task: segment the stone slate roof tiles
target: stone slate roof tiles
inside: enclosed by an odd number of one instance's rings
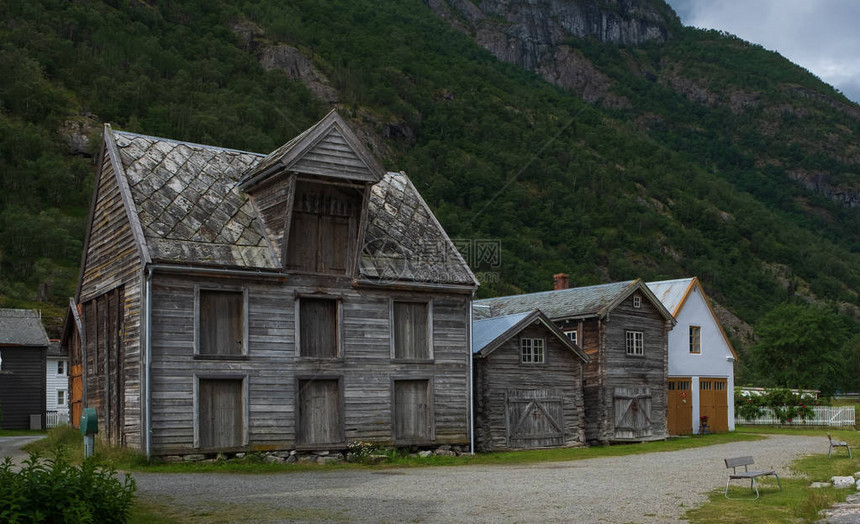
[[[260,172],[258,164],[277,155],[264,155],[111,130],[108,138],[115,142],[148,250],[153,261],[275,270],[280,270],[280,264],[265,236],[264,226],[247,196],[237,185],[244,174]],[[405,173],[389,172],[373,185],[369,202],[366,233],[359,260],[358,278],[380,283],[400,281],[477,286],[477,280]],[[303,133],[278,150],[294,145]]]
[[[633,280],[607,284],[501,297],[486,299],[475,301],[475,305],[489,307],[491,317],[525,312],[538,309],[551,319],[570,317],[585,317],[602,315],[605,309],[626,293],[639,281]]]
[[[263,157],[258,154],[175,141],[124,132],[112,132],[152,259],[158,261],[211,264],[251,268],[273,269],[278,267],[264,236],[263,228],[247,196],[240,192],[236,185],[242,173]]]
[[[0,309],[0,345],[11,346],[48,347],[49,340],[38,312],[34,310],[18,309]]]
[[[368,224],[359,265],[361,276],[370,280],[388,281],[403,280],[423,282],[477,285],[475,277],[407,176],[402,173],[388,172],[372,189],[368,211]]]

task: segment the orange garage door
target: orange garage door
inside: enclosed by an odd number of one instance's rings
[[[699,408],[700,416],[707,416],[711,432],[724,432],[728,431],[728,413],[727,384],[726,379],[706,379],[704,378],[699,381],[700,404]]]
[[[692,397],[690,389],[691,378],[670,378],[668,381],[668,408],[667,419],[668,431],[670,435],[682,435],[692,433]]]

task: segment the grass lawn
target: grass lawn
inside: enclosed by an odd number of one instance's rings
[[[779,492],[775,481],[771,476],[760,481],[761,498],[757,500],[727,500],[723,494],[723,489],[714,490],[709,496],[709,501],[702,506],[688,511],[684,516],[692,523],[761,523],[814,522],[818,520],[818,511],[844,500],[847,495],[854,493],[854,489],[809,488],[810,483],[816,481],[825,482],[835,475],[852,475],[860,469],[857,459],[849,459],[843,448],[831,458],[824,454],[803,457],[792,464],[792,472],[798,478],[781,478],[783,491]],[[764,427],[758,426],[739,426],[736,433],[745,435],[760,434],[783,434],[816,436],[826,440],[825,433],[829,431],[835,439],[847,441],[852,449],[860,449],[860,433],[850,430],[819,428],[813,429]],[[730,497],[749,497],[749,490],[741,481],[731,483]]]

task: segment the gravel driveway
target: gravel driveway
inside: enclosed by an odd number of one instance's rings
[[[725,486],[726,470],[722,458],[752,454],[761,467],[775,467],[781,476],[789,476],[788,465],[801,454],[827,453],[827,439],[817,437],[774,435],[764,440],[732,443],[672,452],[511,466],[470,466],[327,471],[256,475],[134,473],[140,498],[164,505],[179,505],[184,515],[195,515],[194,521],[222,522],[254,520],[260,522],[313,521],[392,522],[600,522],[613,523],[678,522],[686,510],[704,502],[706,492]]]

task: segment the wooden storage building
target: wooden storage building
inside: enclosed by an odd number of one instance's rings
[[[589,358],[541,312],[536,310],[529,312],[473,321],[473,334],[475,430],[476,448],[481,451],[572,446],[585,445],[582,387],[582,371]]]
[[[49,340],[41,321],[40,313],[34,310],[14,309],[0,309],[0,429],[42,429],[46,427],[46,365]]]
[[[335,111],[269,155],[257,154],[106,129],[75,307],[80,308],[80,358],[83,405],[98,409],[101,436],[152,455],[295,449],[341,449],[354,440],[399,445],[467,444],[469,440],[469,303],[478,282],[405,173],[385,172]]]
[[[551,291],[487,299],[475,302],[476,318],[501,316],[531,311],[539,309],[588,355],[590,362],[585,365],[583,377],[586,440],[592,443],[656,440],[667,437],[667,404],[668,334],[675,322],[672,316],[640,279],[636,280],[577,288],[567,288],[567,275],[556,275],[556,289]]]

